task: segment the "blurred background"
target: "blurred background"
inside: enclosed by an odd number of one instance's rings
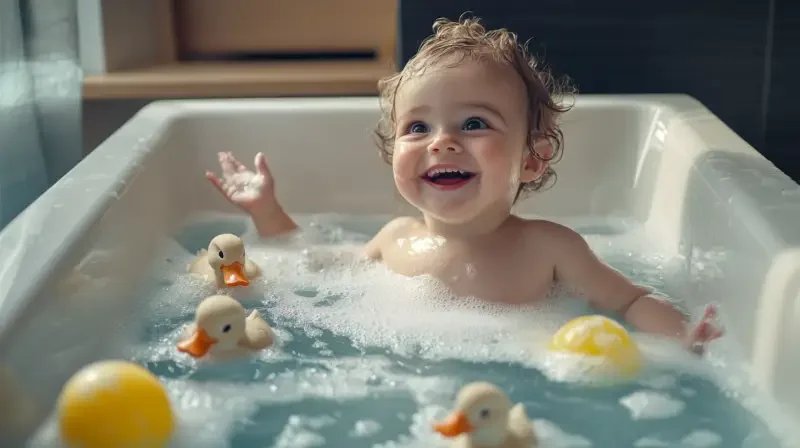
[[[796,0],[677,0],[666,2],[615,0],[604,2],[582,0],[136,0],[0,0],[0,228],[147,103],[159,99],[335,95],[375,95],[377,79],[402,67],[430,31],[436,17],[456,18],[466,10],[483,19],[488,28],[505,27],[532,41],[530,47],[555,73],[569,75],[582,93],[686,93],[698,99],[779,168],[796,180],[800,177],[800,162],[791,157],[800,133],[800,116],[793,107],[800,99],[795,80],[800,78],[800,3]]]

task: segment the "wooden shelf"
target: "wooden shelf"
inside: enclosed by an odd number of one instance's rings
[[[385,61],[289,61],[253,63],[209,62],[198,63],[182,62],[84,77],[83,98],[88,99],[122,99],[165,98],[268,96],[315,95],[369,95],[377,93],[377,83],[380,78],[394,71],[393,63]]]

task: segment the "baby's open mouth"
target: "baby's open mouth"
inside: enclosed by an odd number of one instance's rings
[[[422,177],[428,182],[439,186],[450,187],[460,186],[467,183],[470,180],[475,177],[476,174],[471,172],[455,168],[434,168],[425,173]]]

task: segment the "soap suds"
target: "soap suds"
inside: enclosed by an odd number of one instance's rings
[[[674,417],[680,414],[683,410],[685,406],[684,402],[676,399],[665,393],[652,391],[638,391],[620,399],[620,403],[629,410],[633,420],[665,419]]]

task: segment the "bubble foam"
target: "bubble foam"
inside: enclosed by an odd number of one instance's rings
[[[470,298],[454,298],[440,283],[429,277],[408,278],[399,276],[378,265],[369,265],[358,268],[326,272],[311,292],[275,288],[268,293],[267,310],[270,317],[285,324],[307,328],[313,333],[314,329],[325,330],[351,339],[354,345],[362,348],[375,347],[385,348],[402,355],[414,355],[429,359],[446,359],[510,361],[530,362],[561,323],[571,315],[568,306],[551,302],[530,306],[501,306]]]

